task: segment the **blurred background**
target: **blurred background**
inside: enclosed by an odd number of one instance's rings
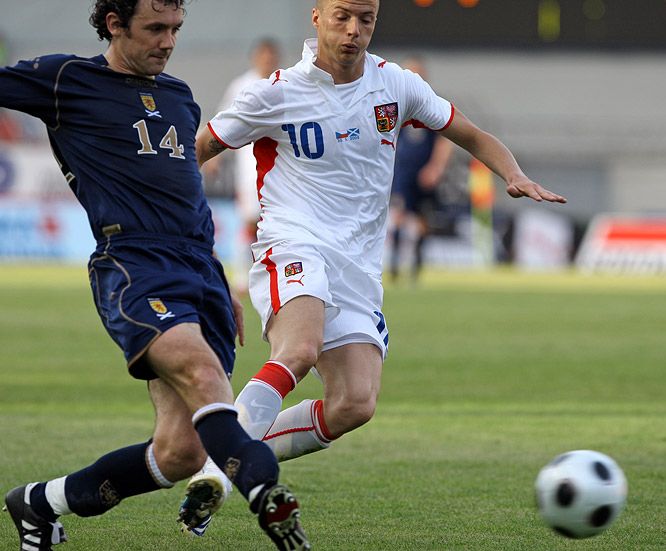
[[[482,127],[498,136],[510,147],[529,176],[570,199],[567,205],[544,205],[509,199],[500,183],[456,148],[435,188],[435,200],[423,214],[428,230],[422,253],[425,265],[452,268],[486,268],[505,263],[526,270],[565,270],[662,275],[666,273],[666,45],[666,2],[662,0],[512,0],[383,0],[371,52],[398,63],[416,55],[424,64],[431,86]],[[0,109],[0,262],[56,260],[64,263],[85,260],[94,246],[85,218],[53,160],[41,122]],[[279,66],[286,67],[299,60],[304,39],[314,35],[309,16],[314,0],[193,0],[168,72],[188,82],[202,109],[202,123],[214,115],[231,81],[248,70],[254,45],[269,37],[279,46]],[[91,56],[105,51],[88,22],[91,0],[0,0],[0,64],[5,65],[47,53],[60,52]],[[227,261],[243,246],[236,236],[243,225],[234,200],[238,186],[232,169],[205,178],[216,219],[218,252]],[[418,230],[412,221],[401,245],[405,253],[401,262],[408,271]]]

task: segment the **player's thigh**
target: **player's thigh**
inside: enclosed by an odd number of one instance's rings
[[[176,391],[162,380],[154,379],[149,382],[149,392],[155,409],[156,419],[153,437],[155,457],[162,473],[170,480],[175,481],[190,475],[198,470],[203,465],[206,455],[197,433],[193,425],[191,412],[187,405]]]
[[[271,358],[280,361],[297,370],[297,377],[302,378],[313,365],[317,362],[323,342],[324,324],[324,304],[321,299],[307,295],[301,295],[294,298],[284,305],[277,314],[273,315],[267,324],[267,338],[271,346]]]
[[[314,245],[284,241],[259,254],[255,252],[257,259],[250,272],[249,281],[250,298],[261,319],[264,336],[267,336],[268,327],[274,318],[285,318],[289,315],[284,313],[292,309],[291,302],[300,297],[310,297],[318,299],[326,307],[335,307],[329,288],[329,279],[326,260]],[[301,322],[301,326],[307,325]]]
[[[323,351],[316,365],[316,369],[322,379],[325,399],[335,402],[340,401],[351,403],[369,403],[373,408],[380,390],[383,364],[383,354],[376,344],[358,342]]]
[[[199,325],[194,323],[182,323],[171,328],[156,339],[150,346],[146,354],[146,360],[155,374],[173,389],[190,409],[190,415],[199,408],[214,402],[233,403],[233,394],[231,386],[218,358],[203,336]]]

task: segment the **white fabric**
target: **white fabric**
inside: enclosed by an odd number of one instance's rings
[[[281,412],[269,432],[264,438],[264,442],[271,448],[280,462],[295,458],[330,447],[330,441],[323,437],[314,409],[315,400],[305,400],[300,403]]]
[[[152,442],[147,449],[147,462],[151,475],[158,485],[163,488],[170,488],[174,486],[174,483],[168,480],[163,474],[159,468],[156,458],[154,454],[154,446]]]
[[[454,109],[448,101],[438,97],[420,77],[374,55],[366,54],[364,72],[350,106],[341,102],[331,75],[315,66],[316,39],[305,42],[302,60],[291,68],[274,73],[269,79],[257,81],[247,86],[229,109],[221,112],[209,122],[209,129],[225,145],[236,149],[253,141],[260,173],[266,173],[258,183],[261,206],[258,241],[252,248],[256,259],[276,243],[288,239],[308,243],[323,242],[335,250],[344,251],[348,259],[376,279],[380,277],[396,142],[401,126],[414,118],[429,128],[441,129],[449,125]],[[375,107],[397,103],[398,111],[394,125],[385,132],[379,130]]]
[[[259,219],[260,209],[257,193],[257,179],[256,162],[251,145],[232,152],[234,156],[234,176],[236,199],[236,207],[243,220],[249,222],[254,222]],[[254,69],[250,69],[238,77],[233,79],[227,88],[218,107],[218,112],[230,108],[234,100],[247,87],[263,77]]]
[[[246,384],[235,401],[235,405],[239,412],[239,422],[245,431],[254,439],[260,439],[264,437],[274,422],[282,406],[282,397],[274,388],[264,382],[252,380]]]
[[[202,407],[194,413],[192,418],[192,422],[195,426],[201,419],[210,414],[219,411],[230,411],[238,414],[238,410],[236,408],[233,404],[224,403],[218,402],[220,403],[212,403]]]
[[[61,477],[47,482],[45,490],[46,499],[56,515],[60,516],[63,515],[71,514],[72,512],[67,502],[65,492],[65,486],[66,476]]]
[[[369,274],[361,267],[352,262],[340,251],[334,250],[321,241],[318,245],[283,242],[273,247],[257,260],[250,271],[250,295],[253,305],[261,317],[264,334],[270,317],[290,300],[298,296],[306,295],[320,298],[325,304],[325,322],[322,351],[352,343],[374,343],[385,357],[387,353],[388,333],[381,311],[383,291],[379,277]],[[296,269],[302,271],[292,274]]]
[[[335,88],[338,94],[341,103],[345,106],[351,106],[356,92],[361,82],[361,79],[358,79],[350,83],[340,84],[335,85]]]

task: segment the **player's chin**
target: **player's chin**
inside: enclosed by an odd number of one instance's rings
[[[361,53],[357,52],[351,53],[342,52],[339,56],[338,62],[343,66],[353,66],[358,63],[361,57]]]
[[[146,65],[145,69],[146,75],[151,76],[156,76],[163,72],[166,66],[168,61],[168,57],[152,57]]]

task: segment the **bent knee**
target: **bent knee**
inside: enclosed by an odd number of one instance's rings
[[[207,455],[199,441],[187,444],[180,442],[156,442],[154,449],[155,457],[160,470],[168,480],[175,482],[191,476],[201,470],[205,462]]]
[[[374,415],[376,407],[376,403],[374,399],[362,401],[343,400],[331,405],[330,409],[325,407],[325,417],[329,430],[334,437],[338,437],[365,424],[371,420]]]
[[[272,356],[274,360],[279,361],[287,366],[297,377],[300,381],[317,362],[320,354],[322,343],[314,341],[311,342],[302,342],[286,351],[282,353],[279,352]]]

